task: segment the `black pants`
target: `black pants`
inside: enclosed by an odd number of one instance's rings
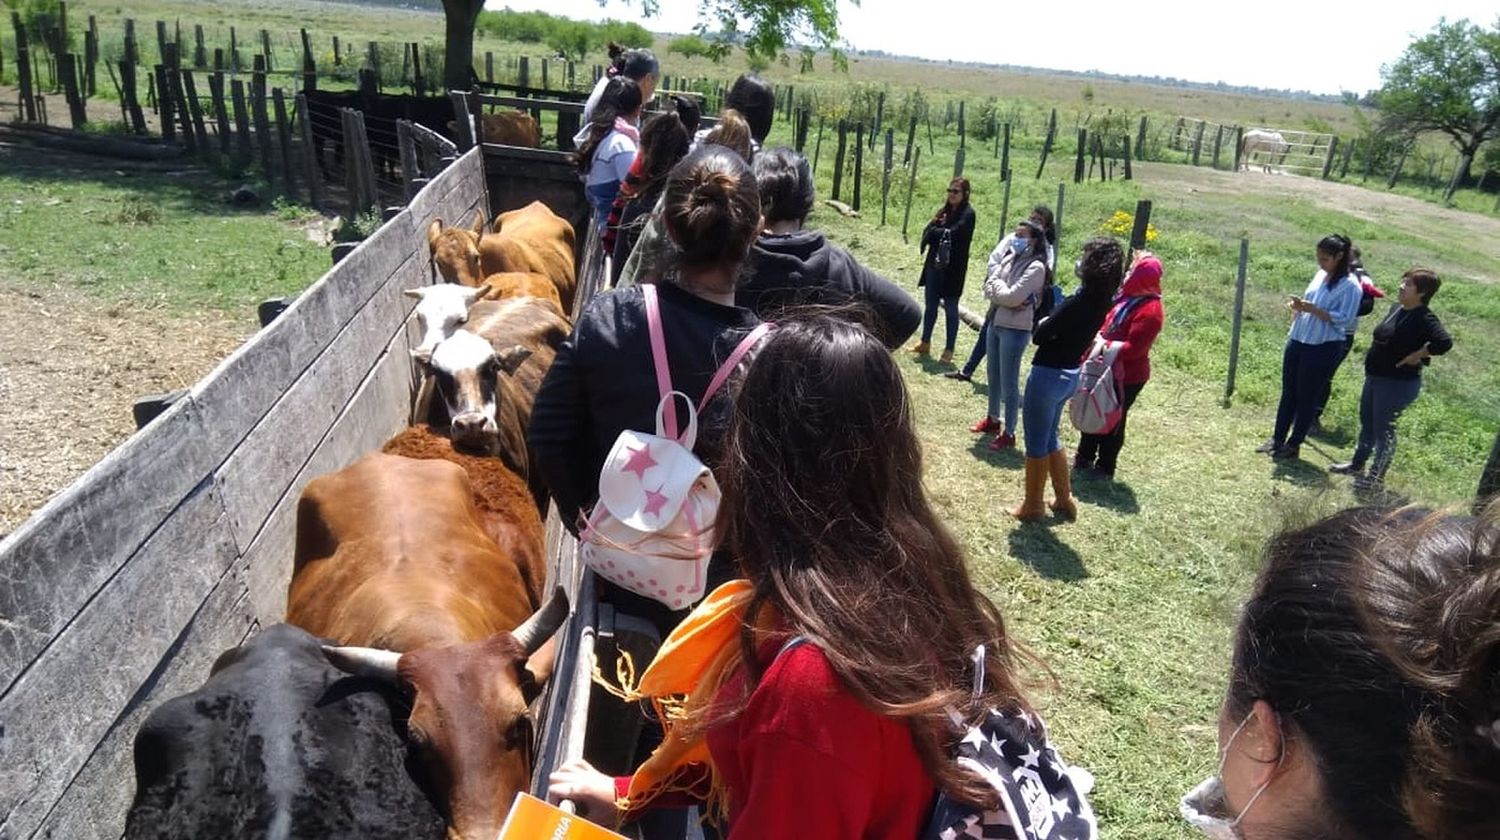
[[[1125,433],[1129,410],[1144,387],[1144,382],[1124,386],[1124,396],[1120,420],[1109,434],[1083,434],[1077,452],[1077,462],[1086,466],[1091,464],[1101,471],[1111,474],[1115,472],[1118,456],[1125,442]]]

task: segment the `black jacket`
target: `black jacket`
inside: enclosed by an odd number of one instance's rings
[[[950,218],[947,224],[940,225],[935,222],[929,222],[923,233],[920,250],[926,252],[922,274],[918,286],[925,285],[928,279],[929,269],[937,270],[933,263],[937,253],[937,248],[943,230],[950,230],[952,244],[949,264],[942,270],[943,276],[942,298],[958,297],[963,292],[970,255],[970,248],[976,224],[976,215],[972,207],[966,204],[956,218]]]
[[[847,251],[830,243],[821,232],[802,230],[789,235],[762,235],[751,249],[746,275],[737,286],[736,303],[755,312],[762,319],[776,321],[787,310],[806,305],[840,305],[852,303],[865,307],[873,317],[867,319],[866,326],[891,349],[900,346],[914,333],[921,320],[921,308],[910,295],[890,281],[860,264]]]
[[[1033,331],[1032,340],[1037,348],[1032,360],[1033,366],[1067,370],[1079,367],[1083,356],[1089,349],[1113,303],[1112,295],[1088,293],[1087,287],[1080,286],[1079,290],[1064,300],[1045,318],[1041,320]]]
[[[653,433],[659,396],[651,354],[644,300],[640,287],[628,287],[598,294],[583,310],[570,337],[562,343],[535,400],[527,438],[541,476],[552,495],[564,524],[576,533],[579,512],[590,509],[596,501],[600,469],[620,432],[629,429]],[[720,364],[759,322],[751,311],[705,301],[670,283],[657,285],[672,385],[697,403]],[[700,416],[695,453],[710,469],[717,465],[732,406],[725,389],[719,392]]]
[[[1382,322],[1375,327],[1372,337],[1372,343],[1365,357],[1365,373],[1370,376],[1400,379],[1420,378],[1423,365],[1413,366],[1399,366],[1400,360],[1425,346],[1433,356],[1442,355],[1452,348],[1453,340],[1434,313],[1424,304],[1408,311],[1396,303]]]

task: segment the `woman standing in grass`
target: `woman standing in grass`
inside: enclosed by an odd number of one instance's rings
[[[1236,635],[1228,689],[1218,721],[1220,760],[1218,773],[1183,798],[1182,815],[1211,837],[1250,840],[1443,840],[1500,838],[1500,623],[1500,505],[1478,518],[1447,516],[1418,508],[1349,510],[1272,539]]]
[[[1356,448],[1351,461],[1330,467],[1330,473],[1355,475],[1357,483],[1366,487],[1381,486],[1394,454],[1397,434],[1396,423],[1401,413],[1416,400],[1421,388],[1422,371],[1432,357],[1444,354],[1452,348],[1454,342],[1428,304],[1440,285],[1439,277],[1428,269],[1412,269],[1403,276],[1397,295],[1397,304],[1374,330],[1372,344],[1365,357],[1366,376],[1360,402],[1360,430]],[[1373,453],[1374,459],[1368,473],[1364,473],[1365,464]]]
[[[940,308],[945,314],[945,342],[940,361],[946,364],[952,361],[960,322],[958,306],[965,282],[971,244],[976,224],[976,215],[969,202],[970,184],[967,178],[956,177],[949,183],[945,202],[924,229],[920,249],[926,254],[919,285],[926,288],[921,339],[912,351],[924,356],[929,354],[931,338]]]
[[[985,359],[988,351],[988,336],[991,319],[995,313],[993,304],[984,321],[969,358],[960,370],[944,373],[946,378],[967,382],[971,379],[980,362]],[[1030,221],[1042,227],[1046,234],[1046,265],[1049,272],[1055,272],[1055,256],[1056,234],[1053,214],[1049,207],[1042,205],[1037,205],[1028,217]],[[992,270],[1012,244],[1012,239],[1008,236],[1000,241],[990,256],[989,265]]]
[[[1025,499],[1012,515],[1023,521],[1038,520],[1045,516],[1044,492],[1050,474],[1055,499],[1050,508],[1064,520],[1075,520],[1078,511],[1071,495],[1070,465],[1057,433],[1064,407],[1077,388],[1081,361],[1100,328],[1121,282],[1124,268],[1124,250],[1118,241],[1109,237],[1097,237],[1087,242],[1075,271],[1081,281],[1077,290],[1037,325],[1032,340],[1036,347],[1023,399],[1023,426],[1026,456],[1024,481]]]
[[[1016,420],[1021,397],[1019,374],[1022,358],[1033,328],[1038,305],[1046,293],[1050,271],[1045,229],[1032,218],[1020,223],[990,256],[984,287],[985,296],[992,303],[986,321],[988,400],[986,416],[970,428],[975,433],[996,433],[989,449],[996,450],[1014,448]]]
[[[1164,324],[1164,313],[1161,301],[1161,281],[1163,270],[1160,260],[1148,251],[1140,251],[1137,255],[1099,334],[1105,352],[1115,352],[1117,383],[1123,390],[1121,414],[1114,428],[1106,434],[1082,434],[1074,465],[1074,470],[1114,479],[1119,454],[1125,441],[1125,429],[1129,411],[1151,375],[1149,352]]]
[[[1353,245],[1347,237],[1333,233],[1318,242],[1316,257],[1319,268],[1303,296],[1290,296],[1287,305],[1295,314],[1283,355],[1281,396],[1272,436],[1255,450],[1279,460],[1299,458],[1301,445],[1316,418],[1319,404],[1343,353],[1347,333],[1353,331],[1362,294],[1361,286],[1350,270]]]

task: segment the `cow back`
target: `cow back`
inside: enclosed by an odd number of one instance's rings
[[[525,297],[532,297],[551,303],[556,309],[558,315],[566,317],[555,283],[545,275],[534,272],[504,272],[486,276],[482,282],[490,287],[486,299],[497,300]]]
[[[420,460],[373,452],[348,467],[310,482],[299,501],[294,569],[288,593],[287,622],[346,645],[374,646],[398,651],[470,641],[512,629],[531,614],[537,602],[515,561],[505,555],[481,524],[467,475],[459,465],[442,460]]]
[[[244,645],[225,654],[200,690],[166,701],[147,718],[135,740],[136,795],[126,822],[126,840],[255,837],[318,838],[443,838],[446,823],[405,768],[404,699],[370,680],[348,677],[327,663],[314,636],[285,624],[264,629]]]
[[[539,201],[534,201],[525,207],[497,215],[493,225],[494,234],[483,237],[480,243],[481,263],[486,274],[505,272],[535,272],[551,278],[556,287],[565,312],[572,313],[576,284],[574,253],[575,235],[572,225]]]

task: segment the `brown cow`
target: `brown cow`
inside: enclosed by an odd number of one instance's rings
[[[566,616],[567,604],[560,592],[538,609],[544,561],[540,519],[533,507],[512,501],[505,516],[482,517],[474,504],[472,486],[463,469],[452,463],[371,453],[345,469],[310,481],[299,502],[294,573],[289,589],[287,621],[350,647],[325,648],[330,661],[347,671],[401,683],[413,692],[408,735],[426,770],[435,799],[444,804],[455,840],[489,840],[497,834],[512,798],[529,783],[530,704],[551,672],[551,645],[545,645]],[[521,492],[519,478],[510,477],[512,495]],[[499,528],[500,544],[485,531]]]
[[[539,123],[529,113],[521,111],[508,111],[480,114],[479,119],[482,142],[530,148],[539,148],[541,144],[541,131]],[[457,121],[448,121],[449,132],[457,134]]]
[[[480,286],[486,274],[505,270],[494,266],[494,260],[489,268],[485,267],[480,247],[486,231],[484,211],[478,210],[471,229],[445,225],[441,218],[435,218],[430,222],[427,230],[430,252],[440,273],[446,282],[475,287]]]
[[[553,280],[565,312],[571,314],[573,310],[576,282],[574,255],[575,233],[570,223],[554,213],[542,202],[534,201],[523,208],[499,214],[493,222],[494,237],[485,236],[480,246],[482,263],[486,276],[500,272],[533,272],[545,275]]]
[[[499,456],[506,465],[530,481],[540,504],[546,492],[531,461],[525,438],[535,396],[556,355],[556,349],[572,330],[567,320],[559,315],[553,303],[530,297],[496,301],[481,301],[470,308],[467,323],[426,354],[413,350],[413,355],[434,381],[449,418],[449,434],[459,447]]]
[[[563,309],[557,286],[548,276],[534,272],[502,272],[488,275],[483,282],[489,289],[485,297],[491,300],[500,300],[523,297],[532,297],[552,303],[560,316],[567,317],[568,312]]]

